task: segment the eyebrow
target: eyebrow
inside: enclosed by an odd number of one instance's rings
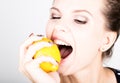
[[[89,11],[85,10],[74,10],[73,13],[85,12],[92,16],[93,16]],[[59,9],[55,7],[51,7],[51,11],[53,9],[59,12],[61,11]]]
[[[72,12],[74,13],[85,12],[92,16],[93,16],[89,11],[85,10],[76,10]]]
[[[52,10],[53,9],[59,12],[61,11],[59,9],[55,7],[51,7],[50,9]]]

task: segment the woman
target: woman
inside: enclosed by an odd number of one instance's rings
[[[40,43],[36,45],[31,45],[33,41],[39,40],[42,37],[38,36],[35,36],[33,33],[23,44],[20,49],[20,69],[32,82],[39,83],[92,83],[120,83],[119,79],[117,78],[120,78],[117,73],[118,71],[112,68],[105,67],[101,66],[104,64],[102,63],[104,58],[109,56],[113,53],[111,51],[114,44],[117,38],[118,38],[120,26],[120,1],[118,0],[54,0],[52,7],[50,10],[50,18],[47,25],[46,32],[46,36],[52,40],[57,44],[59,45],[63,45],[60,51],[61,51],[61,55],[62,59],[58,72],[54,72],[48,73],[43,72],[38,66],[43,60],[42,58],[35,59],[33,60],[32,58],[34,54],[40,47],[45,47]],[[65,48],[67,47],[68,49]]]

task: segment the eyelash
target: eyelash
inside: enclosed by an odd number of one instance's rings
[[[74,22],[78,24],[86,24],[87,22],[88,21],[77,20],[79,19],[74,19]],[[51,16],[51,19],[61,19],[61,17],[57,16]]]
[[[87,22],[88,21],[77,20],[79,19],[74,19],[74,23],[75,22],[78,24],[86,24]]]
[[[50,19],[60,19],[61,17],[60,16],[55,14],[51,14]]]
[[[51,19],[60,19],[62,17],[56,17],[52,16]]]

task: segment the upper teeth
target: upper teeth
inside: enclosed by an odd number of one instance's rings
[[[55,40],[54,42],[59,45],[63,45],[70,46],[70,44],[64,42],[59,40]]]

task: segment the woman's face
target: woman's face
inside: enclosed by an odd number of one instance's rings
[[[50,11],[50,19],[49,19],[47,27],[46,32],[47,37],[51,39],[57,44],[59,45],[61,53],[62,59],[59,70],[59,72],[66,74],[64,75],[72,74],[74,73],[90,66],[90,64],[94,64],[94,61],[97,60],[98,57],[101,57],[101,53],[99,50],[102,44],[103,39],[105,32],[104,26],[105,24],[105,20],[102,13],[102,10],[104,6],[104,4],[103,0],[55,0]]]

